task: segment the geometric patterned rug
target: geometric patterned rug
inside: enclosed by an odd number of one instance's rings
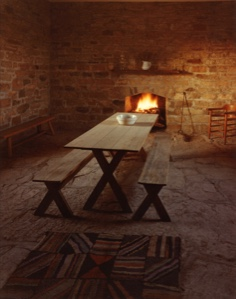
[[[181,241],[179,237],[164,236],[126,235],[113,235],[102,233],[65,233],[49,232],[36,248],[20,264],[8,280],[3,289],[9,294],[9,298],[56,299],[109,299],[113,298],[120,299],[153,299],[180,298],[179,280],[180,262],[180,253]]]

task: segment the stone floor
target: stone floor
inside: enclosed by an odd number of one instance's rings
[[[2,151],[1,157],[0,180],[0,288],[4,285],[7,279],[19,263],[42,238],[47,231],[73,232],[101,232],[135,234],[164,234],[180,236],[182,241],[182,253],[180,279],[183,299],[231,299],[236,298],[236,161],[236,144],[223,145],[221,140],[210,142],[205,136],[195,136],[187,143],[180,134],[172,135],[173,142],[171,154],[169,184],[161,191],[161,198],[172,220],[170,223],[157,222],[158,215],[151,207],[140,222],[131,221],[132,214],[121,213],[120,209],[109,188],[104,191],[92,211],[86,211],[82,210],[83,205],[101,173],[98,166],[93,159],[63,191],[75,215],[74,219],[63,219],[58,211],[56,206],[52,204],[44,217],[36,217],[33,213],[44,195],[46,190],[42,183],[31,182],[34,174],[50,161],[56,161],[69,150],[62,146],[77,136],[79,132],[57,132],[56,136],[42,136],[17,148],[12,159],[8,159]],[[116,172],[117,177],[129,198],[132,209],[136,210],[145,193],[142,186],[137,184],[137,179],[143,163],[138,155],[128,155],[122,162]],[[157,134],[152,132],[146,145],[148,151],[151,139]],[[10,298],[0,290],[0,298]]]

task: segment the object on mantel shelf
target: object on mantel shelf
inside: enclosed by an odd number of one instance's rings
[[[125,75],[189,75],[193,74],[186,71],[176,70],[152,70],[154,69],[148,70],[118,70],[114,69],[114,72],[120,75],[124,74]]]
[[[142,64],[142,70],[149,70],[152,64],[150,61],[143,61]]]

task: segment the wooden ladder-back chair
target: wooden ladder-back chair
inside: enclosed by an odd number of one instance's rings
[[[235,137],[236,135],[236,105],[231,105],[227,104],[220,108],[208,108],[208,112],[210,116],[209,121],[208,134],[208,138],[210,139],[219,138],[223,138],[224,140],[224,144],[228,143],[227,142],[227,138],[230,137]]]

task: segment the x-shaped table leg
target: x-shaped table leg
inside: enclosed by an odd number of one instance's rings
[[[171,221],[171,220],[167,212],[158,195],[164,185],[146,184],[144,184],[144,186],[148,194],[147,195],[144,200],[135,213],[133,217],[133,220],[140,220],[147,210],[152,203],[153,203],[156,210],[161,220],[167,222]]]
[[[89,197],[85,205],[84,204],[84,209],[88,210],[92,208],[96,201],[99,196],[105,187],[107,183],[109,183],[115,195],[121,206],[123,211],[128,213],[132,211],[128,203],[127,197],[126,196],[122,190],[120,186],[113,175],[113,173],[126,153],[126,151],[117,151],[114,155],[110,163],[107,160],[102,150],[96,150],[93,150],[94,156],[97,160],[103,172],[103,174],[93,191]]]

